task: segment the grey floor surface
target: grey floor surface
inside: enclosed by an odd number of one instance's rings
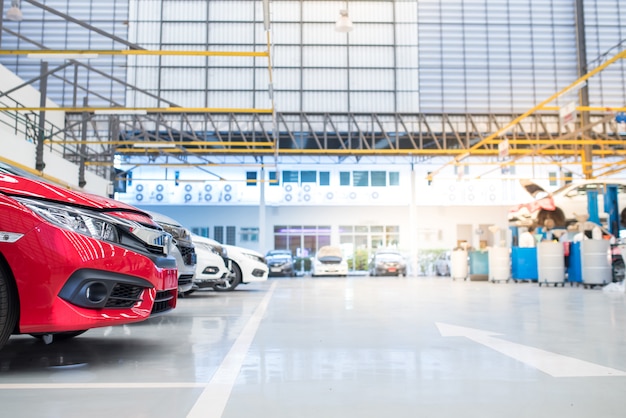
[[[8,417],[292,417],[626,417],[626,300],[624,294],[608,294],[597,288],[569,287],[540,287],[531,283],[488,283],[424,277],[392,278],[349,277],[345,278],[271,279],[265,283],[242,285],[232,293],[198,292],[182,300],[174,312],[134,325],[94,329],[75,339],[46,345],[30,336],[14,336],[0,353],[0,415]]]

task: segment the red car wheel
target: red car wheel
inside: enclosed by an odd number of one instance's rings
[[[0,348],[2,348],[13,331],[17,320],[17,299],[14,286],[5,269],[1,264],[0,267]]]

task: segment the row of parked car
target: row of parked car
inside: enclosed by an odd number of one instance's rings
[[[241,284],[267,280],[269,269],[262,254],[253,250],[231,245],[222,244],[212,239],[193,234],[178,221],[159,213],[153,212],[148,212],[151,216],[163,229],[171,234],[173,238],[174,246],[172,253],[178,264],[178,285],[179,295],[184,297],[199,289],[212,288],[217,291],[231,291]]]
[[[310,273],[312,277],[326,276],[348,276],[349,266],[347,260],[343,257],[341,248],[336,246],[323,246],[317,252],[311,261],[310,268]],[[392,249],[378,249],[370,259],[367,266],[370,276],[381,276],[385,275],[402,276],[406,276],[407,272],[407,262],[405,258],[399,251]],[[295,276],[297,270],[291,250],[272,250],[267,253],[265,257],[269,270],[269,276]]]
[[[269,270],[262,255],[254,251],[222,244],[210,239],[193,235],[178,222],[161,214],[148,212],[109,198],[78,192],[49,183],[16,167],[0,163],[0,349],[14,334],[28,334],[47,342],[75,337],[92,328],[133,323],[170,311],[176,307],[180,296],[187,295],[198,289],[210,287],[218,291],[231,291],[244,282],[267,280]]]

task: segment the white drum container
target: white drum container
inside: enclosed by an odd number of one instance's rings
[[[545,242],[540,242],[537,246],[537,255],[538,281],[539,285],[544,284],[565,284],[564,248],[562,243],[547,241]]]
[[[469,271],[468,260],[468,255],[467,251],[463,250],[453,250],[450,257],[451,271],[451,277],[453,280],[457,279],[463,279],[465,280],[468,276]]]
[[[493,247],[488,249],[489,277],[489,281],[495,282],[496,281],[508,281],[511,276],[511,267],[510,250],[506,247]]]
[[[604,285],[612,282],[612,271],[610,249],[610,242],[607,240],[594,240],[583,240],[581,243],[581,254],[582,282],[586,285]]]

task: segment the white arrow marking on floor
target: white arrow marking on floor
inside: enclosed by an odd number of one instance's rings
[[[465,337],[537,369],[553,377],[591,377],[614,376],[626,376],[626,372],[606,367],[589,362],[565,356],[539,349],[507,341],[493,337],[500,334],[482,330],[440,323],[435,323],[443,337]]]

